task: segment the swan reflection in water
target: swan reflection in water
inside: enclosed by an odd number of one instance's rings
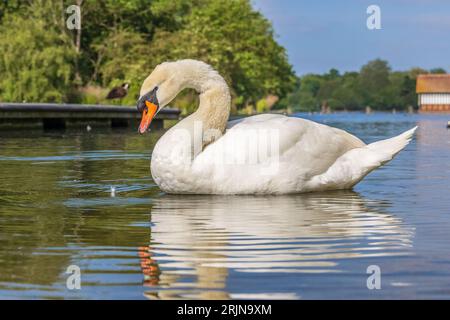
[[[340,272],[339,260],[344,259],[408,254],[408,247],[412,246],[413,229],[403,225],[401,220],[383,211],[390,205],[385,202],[366,200],[351,190],[338,192],[264,197],[258,196],[183,196],[164,195],[154,200],[151,217],[152,221],[150,247],[140,248],[141,266],[145,277],[144,285],[148,287],[145,294],[148,298],[159,299],[191,298],[210,299],[249,298],[299,298],[295,293],[290,294],[273,292],[255,295],[233,294],[227,290],[227,281],[230,271],[255,274],[259,272],[263,286],[273,273],[287,273],[294,277],[296,273],[323,273]]]

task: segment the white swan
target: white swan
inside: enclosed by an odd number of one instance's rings
[[[370,172],[390,160],[407,145],[417,127],[403,133],[398,136],[366,145],[361,140],[345,131],[303,119],[272,114],[262,114],[228,122],[231,100],[228,86],[222,77],[208,65],[202,62],[193,60],[181,60],[159,64],[143,83],[137,107],[143,114],[139,130],[140,134],[146,132],[151,121],[157,112],[173,100],[178,93],[186,88],[193,88],[198,92],[200,101],[198,110],[172,127],[159,139],[152,152],[151,173],[156,184],[166,193],[195,194],[280,194],[319,191],[351,188]]]

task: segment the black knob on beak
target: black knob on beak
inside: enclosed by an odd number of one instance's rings
[[[143,112],[146,107],[145,101],[148,101],[157,106],[159,110],[159,104],[156,93],[157,93],[158,88],[157,86],[152,90],[150,91],[145,94],[138,100],[137,105],[137,110],[141,113]]]

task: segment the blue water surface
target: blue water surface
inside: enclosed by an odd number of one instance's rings
[[[93,128],[90,132],[70,131],[60,132],[32,131],[0,132],[0,298],[5,299],[161,299],[184,298],[215,299],[383,299],[450,298],[450,131],[446,127],[449,115],[335,113],[331,114],[300,114],[294,115],[347,130],[368,143],[394,136],[417,125],[419,129],[410,144],[391,162],[370,174],[351,191],[282,196],[173,196],[162,193],[152,180],[148,169],[151,151],[161,132],[142,137],[133,130],[109,130]],[[377,266],[381,273],[381,289],[369,289],[367,283],[369,266]],[[72,289],[67,284],[70,273],[65,272],[72,265],[78,266],[81,273],[81,289]]]

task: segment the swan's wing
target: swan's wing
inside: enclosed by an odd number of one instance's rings
[[[227,130],[230,129],[237,124],[245,120],[245,118],[238,118],[240,119],[236,119],[228,121],[226,128]]]
[[[248,176],[256,175],[261,166],[275,159],[281,165],[280,169],[287,171],[279,174],[303,174],[305,179],[324,172],[343,154],[351,149],[363,146],[363,142],[344,131],[303,119],[273,114],[263,114],[236,120],[231,124],[223,136],[215,142],[211,144],[196,157],[193,164],[193,169],[207,175],[214,175],[217,170],[224,170],[224,166],[231,176],[237,175]]]

